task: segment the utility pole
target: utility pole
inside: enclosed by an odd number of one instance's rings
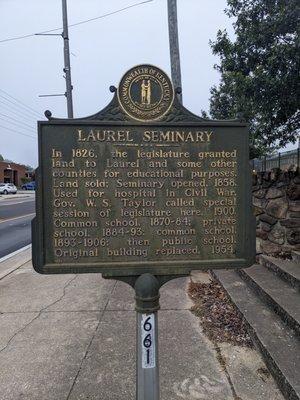
[[[64,41],[64,68],[63,70],[65,74],[64,79],[65,77],[66,83],[66,92],[63,94],[47,94],[39,95],[39,97],[48,97],[61,96],[65,96],[67,100],[67,114],[68,118],[73,118],[73,108],[72,93],[73,87],[71,81],[71,69],[70,62],[69,39],[68,32],[67,9],[67,5],[66,0],[62,0],[62,5],[63,27],[63,31],[61,34],[45,33],[37,33],[34,35],[41,36],[61,36]]]
[[[69,42],[68,30],[67,9],[67,0],[62,0],[62,5],[63,27],[63,31],[62,35],[64,42],[64,68],[66,84],[66,90],[67,106],[68,118],[73,118],[73,109],[72,92],[71,73],[70,59]]]
[[[177,0],[168,0],[168,16],[169,38],[170,53],[171,69],[171,73],[173,84],[176,91],[178,87],[182,89],[181,77],[180,58],[179,46],[178,33],[177,10]],[[182,93],[177,93],[178,99],[182,104]]]

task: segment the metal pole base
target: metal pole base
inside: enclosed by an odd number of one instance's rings
[[[158,353],[158,323],[157,312],[159,308],[159,282],[152,274],[144,274],[139,277],[135,284],[136,299],[137,323],[136,327],[137,339],[137,347],[136,351],[137,357],[136,371],[137,375],[136,390],[136,400],[159,400],[159,376]]]
[[[159,376],[158,353],[158,326],[157,312],[149,314],[145,314],[137,313],[137,374],[136,397],[137,400],[159,400]]]

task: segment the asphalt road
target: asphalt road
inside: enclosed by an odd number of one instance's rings
[[[5,256],[31,243],[31,221],[35,213],[35,207],[34,196],[29,198],[9,199],[0,201],[0,258]]]

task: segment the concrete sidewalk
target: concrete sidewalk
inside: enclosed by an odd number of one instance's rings
[[[0,278],[0,400],[135,400],[135,315],[132,289],[124,283],[102,279],[100,275],[92,274],[42,276],[33,271],[28,252],[22,258],[18,253],[14,266],[21,266]],[[161,289],[161,310],[159,314],[161,400],[203,399],[208,400],[282,400],[283,398],[257,352],[253,350],[227,345],[214,345],[202,333],[198,318],[189,311],[191,303],[186,294],[187,279],[180,278],[170,282]]]

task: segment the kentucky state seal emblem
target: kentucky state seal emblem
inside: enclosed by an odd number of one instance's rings
[[[158,120],[164,116],[170,109],[174,100],[174,88],[168,76],[160,69],[151,65],[139,65],[129,70],[122,78],[119,85],[117,94],[120,105],[127,115],[136,120],[148,122]]]

